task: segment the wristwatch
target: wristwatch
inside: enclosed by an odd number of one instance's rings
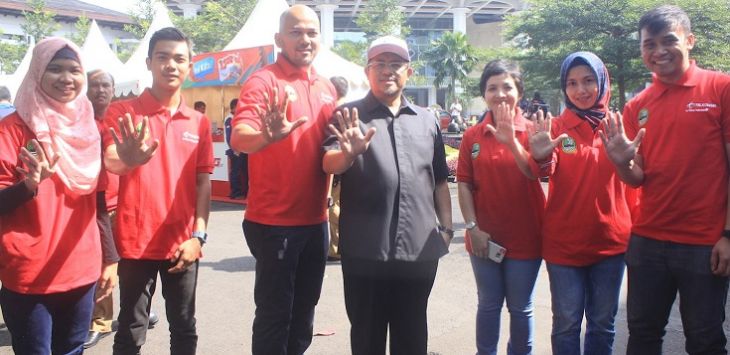
[[[443,226],[442,225],[438,225],[438,231],[441,232],[445,232],[449,237],[453,239],[454,235],[454,230]]]
[[[193,238],[197,238],[200,242],[202,247],[207,241],[207,233],[202,231],[195,231],[192,234],[191,239]]]
[[[466,223],[465,228],[465,229],[470,231],[477,227],[477,223],[474,221],[470,221]]]

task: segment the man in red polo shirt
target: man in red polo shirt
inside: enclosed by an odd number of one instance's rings
[[[137,354],[144,343],[149,320],[151,298],[155,291],[157,275],[160,275],[171,333],[170,350],[172,354],[195,354],[197,342],[195,311],[195,299],[199,257],[207,236],[205,232],[210,208],[210,184],[209,175],[213,169],[210,123],[207,117],[185,105],[181,95],[181,86],[191,67],[190,56],[190,42],[184,34],[175,28],[164,28],[154,33],[149,44],[147,65],[153,76],[152,86],[135,99],[114,103],[108,109],[105,124],[111,128],[104,133],[105,161],[107,169],[120,176],[117,216],[114,234],[121,259],[118,266],[120,293],[119,327],[113,347],[113,354]]]
[[[730,221],[728,217],[728,160],[730,149],[730,76],[702,69],[689,59],[689,53],[695,43],[687,14],[677,6],[660,6],[644,14],[639,23],[641,52],[644,63],[653,73],[653,83],[625,106],[623,127],[620,120],[605,122],[610,127],[602,137],[607,151],[621,178],[631,186],[642,186],[642,193],[626,256],[628,275],[628,323],[629,331],[628,354],[661,354],[662,339],[672,305],[678,291],[681,301],[680,309],[686,340],[686,351],[690,354],[726,354],[726,338],[723,330],[730,264]]]
[[[283,13],[275,40],[281,51],[276,62],[254,73],[241,90],[237,112],[234,119],[231,145],[234,150],[249,153],[249,195],[243,225],[245,237],[252,254],[256,259],[256,280],[254,292],[256,314],[253,324],[252,354],[303,354],[311,343],[314,313],[321,289],[328,247],[327,221],[327,177],[322,168],[323,151],[320,147],[325,136],[326,126],[334,108],[336,94],[329,80],[317,74],[311,65],[320,47],[319,22],[315,12],[304,5],[295,5]]]

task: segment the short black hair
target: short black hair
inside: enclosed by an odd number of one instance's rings
[[[196,109],[201,107],[205,107],[207,106],[205,102],[201,101],[196,101],[194,104],[194,108]]]
[[[338,99],[342,98],[346,96],[349,90],[349,87],[348,82],[344,77],[340,76],[334,76],[329,79],[335,88],[338,98]]]
[[[235,111],[236,108],[238,104],[238,99],[236,98],[231,100],[229,106],[231,111]]]
[[[498,75],[507,74],[511,76],[517,88],[519,95],[523,96],[524,89],[521,72],[518,65],[511,61],[500,59],[490,61],[486,64],[481,75],[479,86],[482,97],[484,96],[488,79],[493,76]]]
[[[185,42],[188,47],[188,55],[190,60],[192,56],[192,42],[183,32],[178,29],[174,27],[167,27],[159,30],[154,33],[150,39],[148,50],[148,58],[152,59],[154,48],[158,41],[168,41]]]
[[[0,86],[0,100],[5,100],[10,101],[11,99],[11,95],[9,89],[5,86]]]
[[[102,73],[106,74],[110,79],[113,86],[115,85],[115,81],[113,75],[110,73],[102,69],[94,69],[96,70],[89,71],[87,74],[87,83],[91,77],[96,75]]]
[[[675,26],[681,27],[685,34],[691,34],[691,22],[686,12],[679,7],[674,5],[662,5],[651,10],[643,14],[639,20],[639,35],[643,29],[647,29],[648,33],[654,35],[671,28]]]

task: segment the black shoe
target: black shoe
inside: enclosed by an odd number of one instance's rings
[[[153,329],[155,326],[159,321],[159,316],[153,312],[150,312],[149,318],[148,329]]]
[[[84,349],[87,349],[92,347],[96,345],[99,341],[101,339],[109,335],[111,333],[109,332],[104,332],[104,333],[96,331],[89,331],[87,338],[84,344],[83,345]]]

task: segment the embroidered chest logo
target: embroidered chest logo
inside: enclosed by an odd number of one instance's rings
[[[478,143],[474,143],[472,146],[471,151],[471,157],[473,160],[477,158],[480,152],[480,146]]]
[[[199,142],[199,136],[195,134],[185,131],[182,136],[182,140],[185,141],[196,144]]]
[[[26,143],[25,147],[27,151],[28,150],[32,155],[37,156],[37,152],[34,145],[33,145],[31,140],[30,140]]]
[[[707,112],[718,107],[718,105],[714,103],[706,102],[690,102],[686,105],[686,109],[685,112]]]
[[[647,108],[644,108],[640,110],[638,116],[638,120],[639,126],[643,126],[642,127],[648,122],[649,116],[649,112]]]
[[[571,137],[568,137],[562,141],[561,146],[563,152],[569,154],[575,154],[577,151],[577,145],[575,140]]]
[[[296,102],[298,98],[298,96],[295,89],[289,85],[287,85],[284,87],[284,91],[288,98],[290,102]]]
[[[333,97],[330,94],[323,92],[321,93],[320,94],[320,100],[325,103],[331,103],[335,101]]]

